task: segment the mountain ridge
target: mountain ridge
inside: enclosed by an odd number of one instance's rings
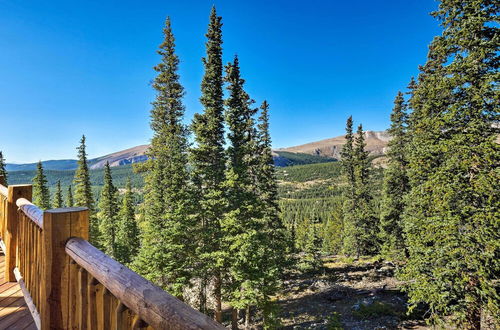
[[[345,136],[339,136],[290,147],[273,149],[273,155],[276,166],[282,167],[292,165],[323,162],[334,161],[340,159],[340,152],[345,142]],[[89,169],[102,169],[107,161],[112,167],[131,164],[145,161],[147,158],[146,152],[150,145],[144,144],[119,151],[89,160]],[[373,155],[381,155],[385,154],[390,136],[386,131],[365,131],[366,150]],[[62,160],[52,160],[42,161],[45,170],[75,170],[77,167],[77,160],[71,159],[64,159]],[[28,171],[36,169],[37,163],[17,164],[7,163],[6,166],[7,171]]]

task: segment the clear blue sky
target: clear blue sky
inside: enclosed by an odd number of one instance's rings
[[[291,146],[343,134],[346,117],[352,114],[356,122],[362,122],[367,130],[382,130],[388,127],[393,98],[399,89],[405,88],[410,78],[418,73],[418,65],[425,63],[428,42],[441,31],[437,22],[427,14],[438,6],[434,0],[295,1],[291,0],[213,1],[80,1],[0,0],[0,147],[9,162],[33,162],[38,160],[75,158],[77,143],[84,132],[87,136],[89,157],[94,157],[148,142],[151,136],[149,125],[149,110],[154,94],[150,86],[154,73],[152,67],[159,61],[155,51],[162,38],[162,29],[166,15],[171,17],[181,63],[180,72],[182,82],[186,89],[186,122],[190,122],[194,113],[201,110],[198,100],[202,69],[201,58],[204,54],[204,41],[210,7],[215,3],[224,23],[224,62],[230,61],[236,52],[239,56],[248,91],[257,102],[267,99],[271,106],[271,131],[275,147]]]

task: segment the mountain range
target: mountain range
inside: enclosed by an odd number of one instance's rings
[[[345,142],[345,136],[339,136],[331,138],[296,146],[285,148],[281,148],[273,150],[274,161],[277,166],[284,166],[334,161],[340,159],[340,152]],[[107,161],[112,166],[118,166],[136,163],[146,161],[147,157],[146,153],[149,145],[141,145],[89,160],[89,167],[92,169],[102,169]],[[386,131],[365,131],[366,150],[373,155],[381,155],[385,154],[390,136]],[[52,160],[42,161],[45,170],[73,170],[77,168],[77,161],[72,159],[66,159],[64,160]],[[7,171],[31,171],[36,169],[37,163],[17,164],[7,163],[6,166]]]

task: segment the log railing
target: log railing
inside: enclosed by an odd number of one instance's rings
[[[7,281],[18,281],[24,296],[38,329],[224,329],[221,325],[172,296],[88,243],[89,214],[86,208],[66,208],[43,211],[31,203],[31,185],[19,185],[6,187],[0,184],[0,233],[6,260],[5,277]]]

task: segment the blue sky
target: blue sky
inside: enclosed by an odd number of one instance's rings
[[[154,76],[153,66],[159,61],[155,51],[162,38],[162,29],[166,15],[171,17],[181,63],[180,70],[181,80],[186,89],[186,123],[190,122],[194,113],[201,111],[199,86],[203,72],[201,61],[210,7],[215,4],[219,14],[223,16],[224,62],[238,54],[249,94],[259,103],[266,98],[271,106],[271,131],[275,147],[291,146],[343,134],[346,116],[351,115],[367,129],[380,130],[387,128],[393,99],[398,90],[405,88],[411,76],[418,75],[418,66],[425,62],[428,44],[440,31],[438,23],[428,14],[438,6],[434,0],[295,1],[291,0],[216,1],[78,1],[0,0],[0,135],[0,147],[9,162],[33,162],[38,160],[75,158],[77,144],[82,133],[87,135],[89,157],[95,157],[148,142],[151,136],[149,125],[150,103],[155,95],[149,83]]]

